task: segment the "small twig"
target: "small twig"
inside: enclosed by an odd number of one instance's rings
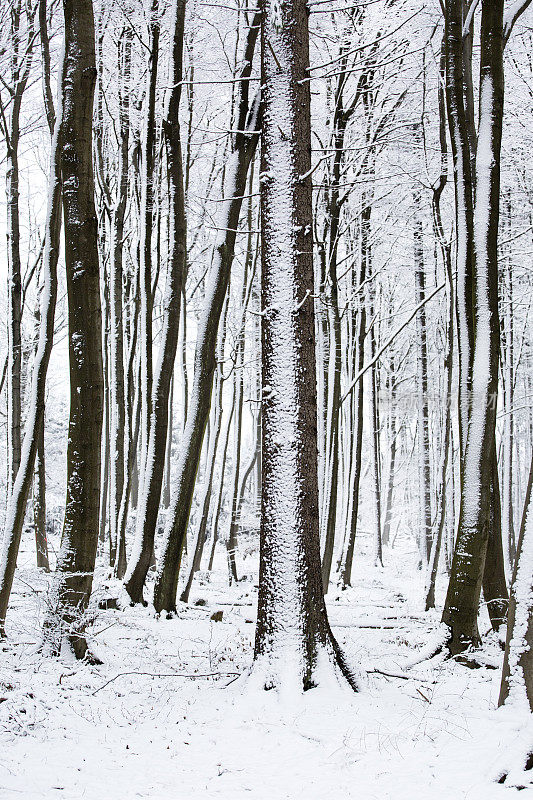
[[[417,686],[416,690],[420,695],[427,703],[431,703],[431,702]]]
[[[92,695],[94,695],[114,681],[121,677],[129,675],[139,675],[160,678],[168,678],[173,677],[195,679],[200,678],[234,676],[232,675],[240,676],[240,673],[232,672],[224,672],[201,674],[162,673],[154,673],[129,671],[127,672],[120,673],[107,681],[93,692]]]
[[[413,675],[408,675],[403,673],[397,672],[390,672],[382,670],[378,668],[373,668],[365,671],[370,674],[376,673],[387,677],[403,679],[407,680],[411,680],[424,681],[424,679],[419,676]]]
[[[226,689],[240,677],[240,674],[237,674],[236,677],[234,677],[222,688]]]
[[[303,306],[304,304],[311,294],[309,288],[301,302],[297,305],[295,311],[299,311]]]
[[[93,638],[99,635],[105,631],[117,625],[119,621],[116,621],[92,634]]]

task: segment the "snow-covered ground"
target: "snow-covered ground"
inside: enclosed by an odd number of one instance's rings
[[[358,694],[344,687],[326,685],[288,702],[273,692],[253,692],[245,676],[252,659],[256,595],[252,581],[228,589],[223,560],[211,583],[196,582],[189,606],[182,605],[177,619],[156,619],[149,609],[98,610],[91,630],[90,647],[104,662],[98,666],[43,658],[35,647],[46,603],[48,579],[29,567],[18,570],[9,624],[10,640],[0,647],[0,798],[130,799],[216,798],[264,800],[350,798],[361,800],[459,800],[490,800],[509,796],[511,784],[525,785],[528,774],[518,769],[533,741],[530,716],[496,710],[502,653],[495,641],[484,650],[488,667],[473,670],[438,657],[406,669],[439,635],[438,613],[421,613],[422,577],[406,541],[405,551],[383,570],[374,568],[369,553],[357,556],[355,588],[341,593],[330,591],[328,605],[332,627],[353,662],[365,673]],[[501,786],[496,779],[514,765],[516,769]],[[408,675],[408,679],[369,672],[373,669]],[[223,619],[210,619],[218,611]]]

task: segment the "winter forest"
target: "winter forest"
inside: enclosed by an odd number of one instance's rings
[[[0,511],[0,798],[130,798],[435,800],[496,800],[533,787],[533,165],[533,4],[528,0],[259,0],[162,0],[0,0]]]

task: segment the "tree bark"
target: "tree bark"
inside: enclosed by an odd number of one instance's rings
[[[382,540],[384,546],[388,545],[390,541],[390,531],[392,520],[393,500],[397,447],[397,424],[396,413],[397,391],[397,380],[394,355],[392,356],[389,363],[390,375],[389,412],[389,430],[390,452],[388,480],[383,527]]]
[[[112,214],[112,223],[109,284],[110,290],[110,333],[109,337],[110,417],[109,421],[110,437],[110,539],[112,543],[112,566],[115,566],[118,546],[118,520],[124,482],[125,456],[125,404],[124,360],[123,293],[123,260],[124,226],[128,193],[129,141],[129,107],[130,103],[131,47],[132,30],[129,25],[123,29],[119,46],[119,142],[117,188],[117,194]]]
[[[346,76],[341,75],[337,82],[334,121],[333,142],[335,149],[332,180],[332,189],[327,208],[329,235],[327,258],[327,275],[326,282],[329,317],[329,367],[326,423],[324,476],[326,481],[324,488],[324,512],[323,516],[325,540],[324,551],[322,559],[322,578],[325,594],[328,590],[335,542],[339,473],[340,406],[342,358],[341,347],[341,323],[338,296],[337,261],[339,238],[339,228],[342,206],[339,189],[345,133],[348,120],[343,107],[343,88]]]
[[[468,131],[464,92],[463,23],[464,0],[450,0],[446,4],[445,31],[446,84],[446,104],[454,169],[456,244],[457,287],[456,291],[459,370],[459,425],[461,466],[464,458],[472,389],[472,364],[474,329],[474,179],[472,172],[472,156]]]
[[[153,305],[152,282],[152,234],[154,211],[154,192],[156,129],[155,117],[156,107],[156,90],[159,53],[160,24],[158,19],[159,9],[159,0],[150,0],[149,25],[149,59],[147,75],[145,136],[143,143],[143,169],[141,189],[140,294],[140,319],[141,339],[140,343],[142,392],[141,397],[141,434],[140,489],[142,493],[145,468],[147,463],[149,436],[152,408],[153,363],[152,358],[152,323]]]
[[[98,540],[103,392],[101,313],[96,212],[94,202],[94,181],[92,161],[92,115],[96,76],[94,15],[91,0],[64,0],[65,36],[65,67],[61,84],[63,114],[61,152],[69,331],[70,393],[69,435],[67,449],[67,488],[64,527],[57,568],[57,578],[50,612],[44,625],[52,653],[59,653],[63,642],[68,642],[77,658],[85,657],[87,645],[83,632],[83,614],[90,599]]]
[[[281,6],[274,0],[264,0],[262,7],[262,68],[263,102],[261,185],[262,234],[262,401],[263,469],[259,590],[253,678],[261,687],[297,691],[313,688],[324,675],[325,658],[355,685],[330,629],[323,594],[320,557],[317,461],[317,401],[314,335],[312,211],[310,106],[308,14],[304,0],[297,0]]]
[[[36,559],[37,567],[42,569],[46,572],[50,572],[46,522],[46,484],[45,461],[44,426],[44,413],[43,415],[43,422],[37,435],[38,439],[36,453],[36,458],[33,481],[33,515],[35,535],[36,551]]]
[[[444,427],[442,438],[442,454],[438,516],[436,532],[431,551],[425,602],[425,611],[435,607],[435,593],[440,554],[445,533],[448,494],[447,487],[447,476],[452,444],[452,425],[451,412],[453,377],[454,325],[454,287],[451,245],[445,235],[442,221],[441,204],[441,197],[447,182],[448,165],[444,89],[445,73],[445,41],[443,40],[441,51],[441,60],[439,90],[439,131],[441,154],[441,171],[438,182],[433,188],[432,210],[435,236],[440,248],[448,285],[448,315],[446,333],[447,349],[445,365],[445,394]]]
[[[377,349],[376,334],[377,314],[375,314],[375,284],[371,280],[366,292],[368,307],[367,317],[372,321],[369,332],[370,353],[372,362],[369,375],[370,393],[370,418],[372,423],[371,434],[371,457],[372,485],[374,504],[374,559],[376,565],[383,567],[382,529],[381,522],[381,458],[380,435],[378,373],[375,358]],[[368,266],[369,277],[372,277],[372,264],[371,247],[368,251]]]
[[[423,304],[426,292],[426,283],[423,244],[423,233],[421,217],[421,195],[416,189],[414,196],[415,219],[414,224],[415,296],[416,305],[420,306],[417,315],[417,361],[418,449],[419,484],[419,525],[418,538],[421,557],[424,567],[429,563],[432,546],[431,474],[429,443],[428,371],[426,310]]]
[[[360,488],[364,418],[363,402],[364,398],[364,385],[361,377],[358,383],[357,392],[354,399],[355,404],[356,426],[355,443],[352,468],[353,473],[351,491],[351,506],[348,543],[344,562],[341,572],[341,583],[344,588],[351,586],[351,577],[358,519]],[[358,279],[359,287],[363,287],[367,277],[367,269],[369,256],[368,249],[370,245],[370,225],[372,206],[368,198],[365,194],[361,214],[361,232],[360,236],[361,264]],[[354,323],[357,331],[353,375],[359,375],[363,369],[366,332],[366,304],[363,297],[359,294],[360,299],[357,317]]]
[[[227,542],[228,565],[230,582],[238,582],[238,576],[236,563],[237,541],[237,532],[239,524],[238,512],[239,506],[239,484],[241,477],[242,424],[243,419],[245,344],[245,335],[246,315],[254,280],[256,263],[253,257],[252,204],[250,197],[247,219],[249,229],[241,295],[241,303],[242,311],[239,323],[239,330],[235,347],[234,380],[235,413],[234,432],[234,451],[229,531]],[[253,190],[254,171],[252,162],[249,180],[250,196]]]
[[[28,83],[32,59],[34,35],[33,27],[35,11],[27,5],[25,16],[27,30],[24,42],[21,35],[22,7],[20,0],[15,0],[10,11],[11,28],[10,32],[11,44],[11,114],[7,122],[2,104],[2,119],[7,148],[6,159],[7,252],[8,270],[8,361],[7,384],[8,395],[7,408],[7,438],[8,472],[7,479],[8,499],[16,478],[21,460],[22,427],[21,418],[21,387],[22,353],[21,327],[22,319],[22,293],[20,233],[19,186],[19,164],[20,118],[22,99]]]
[[[204,482],[204,486],[200,503],[200,516],[195,549],[186,585],[179,599],[183,602],[188,602],[195,574],[200,568],[204,546],[207,536],[207,525],[209,517],[209,509],[211,504],[215,464],[218,444],[222,427],[222,396],[223,382],[219,371],[216,379],[215,396],[215,407],[213,417],[213,431],[210,439],[206,464],[207,473]]]
[[[476,163],[476,195],[474,225],[476,289],[475,346],[472,369],[472,401],[467,434],[457,539],[442,622],[450,627],[449,649],[454,654],[480,642],[477,623],[478,609],[491,521],[491,491],[495,442],[496,402],[498,383],[499,341],[498,278],[498,232],[500,177],[499,171],[504,89],[503,74],[503,0],[484,0],[482,10],[480,68],[480,117]]]

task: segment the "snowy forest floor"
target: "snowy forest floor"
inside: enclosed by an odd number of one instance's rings
[[[518,769],[533,741],[530,716],[496,710],[502,655],[497,642],[490,640],[482,653],[488,666],[473,670],[438,656],[409,669],[409,680],[368,672],[358,693],[332,686],[317,688],[288,704],[273,692],[252,693],[244,678],[233,679],[248,668],[252,660],[256,597],[252,579],[228,590],[223,558],[210,582],[195,581],[190,605],[181,604],[178,618],[156,620],[149,609],[97,610],[90,634],[90,647],[104,662],[98,666],[42,657],[36,646],[47,598],[48,578],[28,566],[24,555],[17,575],[9,625],[10,640],[0,646],[0,798],[84,798],[88,800],[112,798],[207,798],[270,800],[327,798],[481,800],[508,797],[513,785],[524,785],[524,774]],[[439,614],[421,612],[423,574],[416,569],[416,555],[406,543],[384,569],[374,568],[369,552],[356,556],[354,588],[340,593],[331,588],[327,601],[333,630],[351,660],[364,672],[374,669],[399,673],[439,636]],[[499,774],[515,765],[504,786],[497,783]],[[215,612],[223,612],[220,622],[210,619]],[[103,595],[97,584],[95,602]]]

